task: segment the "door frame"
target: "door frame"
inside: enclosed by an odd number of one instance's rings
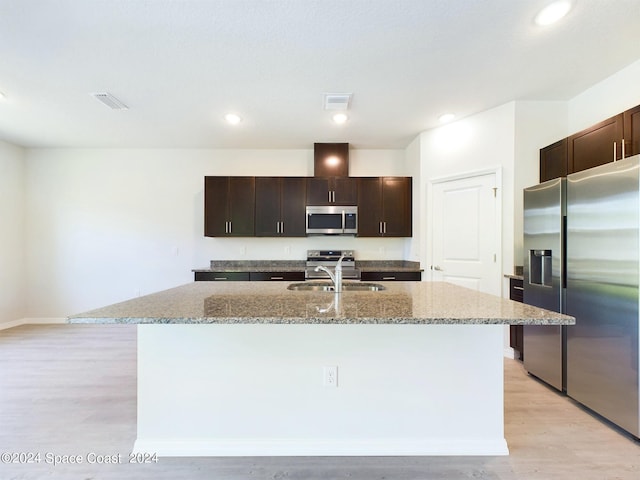
[[[434,185],[439,184],[493,174],[495,178],[496,191],[495,216],[498,227],[495,233],[496,237],[495,239],[497,250],[497,272],[496,277],[491,282],[495,282],[496,290],[502,298],[503,294],[502,269],[503,258],[502,240],[503,232],[503,228],[502,213],[503,209],[502,200],[503,183],[502,166],[495,166],[448,175],[430,178],[426,184],[428,208],[426,209],[427,215],[427,231],[425,249],[426,266],[425,271],[428,281],[433,281],[433,251],[434,237],[433,220],[434,216],[433,207]]]

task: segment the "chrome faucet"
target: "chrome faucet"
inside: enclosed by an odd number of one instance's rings
[[[321,266],[317,266],[315,269],[316,272],[322,271],[326,272],[329,276],[334,285],[334,292],[338,293],[342,292],[342,261],[345,256],[346,255],[342,255],[338,261],[336,265],[333,274],[327,267]]]

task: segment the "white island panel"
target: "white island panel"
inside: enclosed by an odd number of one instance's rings
[[[134,449],[164,456],[359,455],[508,455],[503,428],[503,326],[497,325],[289,324],[153,324],[138,326],[138,437]],[[338,387],[323,386],[323,366],[338,366]]]

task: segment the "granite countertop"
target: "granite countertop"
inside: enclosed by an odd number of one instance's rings
[[[268,260],[235,260],[219,261],[211,260],[209,268],[197,269],[191,270],[194,272],[210,272],[214,271],[219,272],[303,272],[306,267],[306,261]],[[419,262],[400,260],[356,260],[356,268],[362,271],[396,271],[419,272],[424,270],[420,268]]]
[[[509,274],[504,274],[505,279],[506,278],[520,280],[524,280],[524,279],[523,275]]]
[[[503,324],[520,325],[525,324],[542,325],[575,324],[572,317],[442,282],[379,282],[387,288],[378,292],[344,292],[337,294],[329,292],[292,291],[287,289],[289,282],[261,282],[258,288],[255,282],[196,282],[69,317],[68,323],[191,324],[435,324]]]
[[[523,266],[515,266],[514,269],[514,273],[512,274],[504,274],[505,279],[506,278],[520,280],[524,280],[523,273]]]

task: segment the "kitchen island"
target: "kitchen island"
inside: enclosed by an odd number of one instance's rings
[[[503,426],[503,324],[574,324],[574,318],[444,283],[430,282],[380,282],[386,289],[378,292],[326,292],[290,291],[286,282],[263,283],[239,282],[197,282],[70,317],[70,323],[138,323],[138,433],[134,450],[166,456],[352,455],[508,455]]]

